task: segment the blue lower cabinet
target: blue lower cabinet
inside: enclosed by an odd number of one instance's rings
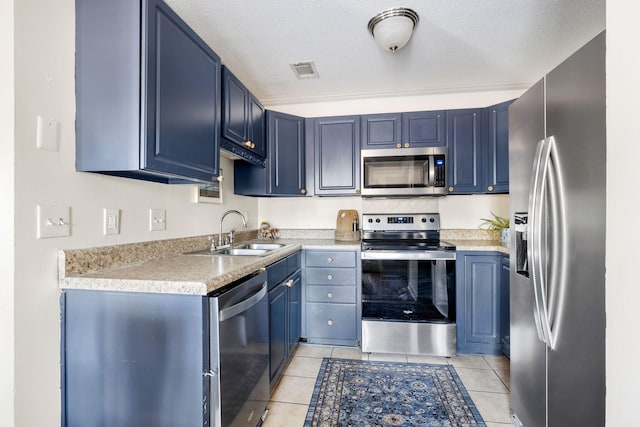
[[[282,370],[287,360],[287,353],[288,343],[286,331],[287,327],[287,287],[283,282],[269,292],[270,344],[270,380],[272,384]]]
[[[303,257],[303,297],[304,301],[303,312],[303,334],[309,343],[335,345],[356,346],[360,342],[361,330],[361,301],[360,292],[361,272],[359,260],[359,251],[347,250],[305,250]]]
[[[508,306],[502,307],[504,303],[501,294],[502,261],[503,255],[493,252],[462,252],[457,253],[457,297],[458,316],[457,321],[457,352],[463,354],[501,354],[501,331],[502,309],[508,311]]]
[[[267,271],[269,279],[269,316],[270,380],[271,386],[275,385],[300,339],[301,325],[301,276],[300,267],[301,253],[297,252],[267,267]]]
[[[510,357],[510,260],[509,256],[503,256],[501,262],[500,293],[500,326],[501,346],[502,352],[506,357]]]

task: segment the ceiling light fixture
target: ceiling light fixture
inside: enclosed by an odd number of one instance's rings
[[[368,24],[368,29],[378,44],[385,50],[393,53],[405,46],[411,37],[413,31],[419,20],[418,14],[411,9],[405,8],[393,8],[382,11],[371,19]]]

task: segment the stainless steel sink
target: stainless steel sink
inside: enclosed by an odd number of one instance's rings
[[[239,244],[236,248],[251,249],[266,250],[270,250],[279,249],[285,246],[285,244],[279,243],[251,243],[247,244]]]
[[[232,248],[234,249],[228,248],[230,249],[223,249],[219,251],[220,254],[225,255],[233,255],[258,256],[263,255],[270,251],[269,249],[264,249]]]
[[[279,243],[246,243],[244,244],[239,244],[231,248],[224,248],[213,250],[207,249],[185,253],[183,255],[217,255],[240,256],[262,256],[274,250],[279,249],[287,245]]]

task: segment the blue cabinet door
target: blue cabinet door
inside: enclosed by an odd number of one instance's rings
[[[234,161],[234,194],[254,196],[303,196],[307,195],[306,184],[304,126],[304,118],[274,111],[266,111],[266,128],[268,156],[264,168],[244,161]]]
[[[273,382],[278,376],[285,364],[287,359],[288,344],[287,333],[287,286],[282,283],[270,291],[268,295],[269,301],[269,326],[270,332],[269,336],[270,356],[270,381]]]
[[[202,39],[162,0],[149,0],[142,2],[78,2],[76,13],[76,100],[77,106],[76,129],[76,169],[81,170],[163,182],[186,180],[212,182],[219,173],[220,96],[220,59]]]
[[[262,166],[265,155],[264,119],[264,108],[260,103],[241,82],[228,68],[223,66],[222,73],[222,147],[227,150],[254,164]]]
[[[487,166],[487,192],[492,193],[509,193],[509,154],[508,145],[509,141],[508,130],[509,123],[508,116],[508,107],[514,100],[512,100],[486,108],[488,113]]]
[[[266,153],[266,140],[265,133],[266,129],[265,118],[265,110],[261,103],[252,95],[249,96],[249,111],[248,134],[249,139],[252,143],[252,149],[255,154],[259,156],[264,157]]]
[[[270,195],[291,195],[302,196],[306,195],[305,180],[305,155],[304,132],[304,119],[300,117],[278,112],[268,111],[267,116],[268,138],[268,166],[270,170]]]
[[[302,292],[301,275],[300,269],[288,279],[288,354],[291,355],[293,349],[299,341],[301,334],[301,296]]]
[[[470,255],[459,251],[457,261],[457,332],[457,348],[459,353],[501,354],[500,334],[500,302],[501,255]]]
[[[485,119],[486,109],[480,109],[448,110],[446,116],[447,123],[449,191],[450,194],[466,194],[484,192],[486,185],[486,166]]]
[[[374,114],[361,116],[361,131],[362,143],[361,145],[363,149],[388,148],[401,148],[402,122],[402,117],[401,113],[392,113],[388,114]]]
[[[402,138],[401,142],[403,148],[443,146],[447,145],[445,122],[445,111],[421,111],[415,112],[402,113]]]
[[[500,285],[500,325],[501,347],[502,351],[505,356],[510,357],[510,271],[509,256],[503,256],[501,262]]]
[[[315,174],[315,195],[359,195],[360,163],[360,116],[341,116],[337,117],[313,118],[314,134]]]

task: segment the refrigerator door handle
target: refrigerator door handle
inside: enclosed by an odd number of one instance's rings
[[[541,341],[547,344],[547,338],[542,326],[542,319],[540,296],[540,281],[543,274],[542,269],[540,242],[542,238],[541,208],[542,200],[542,177],[544,168],[543,155],[546,144],[546,140],[542,140],[538,143],[534,159],[533,168],[531,176],[529,195],[528,212],[529,212],[527,250],[528,256],[528,262],[530,270],[534,297],[534,322],[538,337]]]
[[[562,311],[568,259],[564,199],[561,170],[556,148],[554,136],[550,136],[539,143],[536,155],[536,161],[532,178],[530,197],[530,211],[531,232],[530,245],[532,280],[534,289],[536,326],[539,338],[551,349],[555,349]]]
[[[544,322],[548,332],[548,345],[552,350],[556,347],[564,303],[564,296],[567,283],[568,261],[568,243],[565,208],[561,164],[557,154],[555,136],[550,136],[549,141],[549,156],[547,177],[549,193],[547,198],[549,205],[551,232],[548,237],[550,242],[550,262],[547,267],[548,285],[545,291],[544,309],[545,318]]]

